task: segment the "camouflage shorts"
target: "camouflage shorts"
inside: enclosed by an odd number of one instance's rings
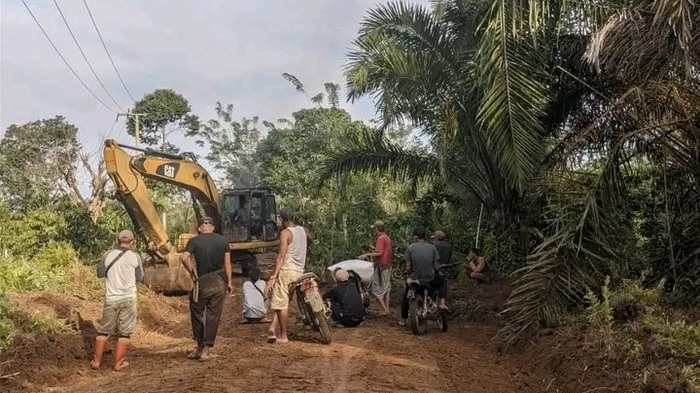
[[[137,316],[137,301],[134,297],[133,299],[126,299],[113,302],[104,302],[103,314],[98,331],[99,335],[115,335],[123,337],[127,337],[133,334],[136,328]]]

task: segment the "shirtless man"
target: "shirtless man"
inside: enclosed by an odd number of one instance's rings
[[[272,298],[270,308],[275,312],[268,330],[268,343],[288,343],[287,326],[290,285],[299,279],[304,272],[306,260],[307,246],[312,239],[307,229],[295,223],[294,215],[290,209],[285,208],[280,211],[279,216],[282,222],[283,230],[280,235],[280,246],[273,273],[267,283],[267,291],[272,293]],[[276,328],[279,323],[280,334],[276,336]]]
[[[485,259],[482,251],[478,248],[472,248],[469,253],[467,257],[467,261],[471,270],[470,275],[469,273],[470,278],[474,279],[482,283],[488,283],[490,280],[490,275],[489,271],[486,266]]]

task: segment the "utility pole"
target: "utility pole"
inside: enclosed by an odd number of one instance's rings
[[[130,110],[126,112],[128,113],[118,113],[117,115],[117,119],[119,119],[119,117],[124,116],[128,118],[132,116],[135,120],[135,131],[136,147],[139,147],[140,127],[140,116],[144,116],[147,114],[143,113],[131,113]]]

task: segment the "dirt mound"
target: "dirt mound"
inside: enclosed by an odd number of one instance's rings
[[[8,388],[12,391],[38,391],[37,385],[54,386],[85,372],[85,366],[92,356],[96,331],[101,315],[101,302],[56,292],[40,292],[31,294],[9,296],[15,308],[15,314],[12,319],[17,333],[10,348],[0,354],[0,390]],[[139,328],[145,333],[166,333],[172,325],[173,316],[183,311],[182,301],[153,294],[144,288],[139,295]],[[106,361],[111,361],[111,345],[106,352]]]

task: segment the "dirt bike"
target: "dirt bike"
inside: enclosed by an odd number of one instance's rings
[[[301,318],[304,324],[319,332],[321,336],[321,341],[325,344],[331,344],[331,333],[328,318],[330,315],[330,310],[323,300],[318,287],[319,278],[313,273],[304,273],[297,281],[292,284],[292,296],[296,295],[297,303]]]
[[[439,309],[438,304],[438,290],[427,285],[422,285],[419,280],[410,278],[405,279],[408,286],[407,296],[409,303],[409,311],[408,315],[411,328],[414,334],[421,335],[427,333],[427,323],[430,319],[436,321],[438,327],[443,332],[448,332],[447,313]]]

